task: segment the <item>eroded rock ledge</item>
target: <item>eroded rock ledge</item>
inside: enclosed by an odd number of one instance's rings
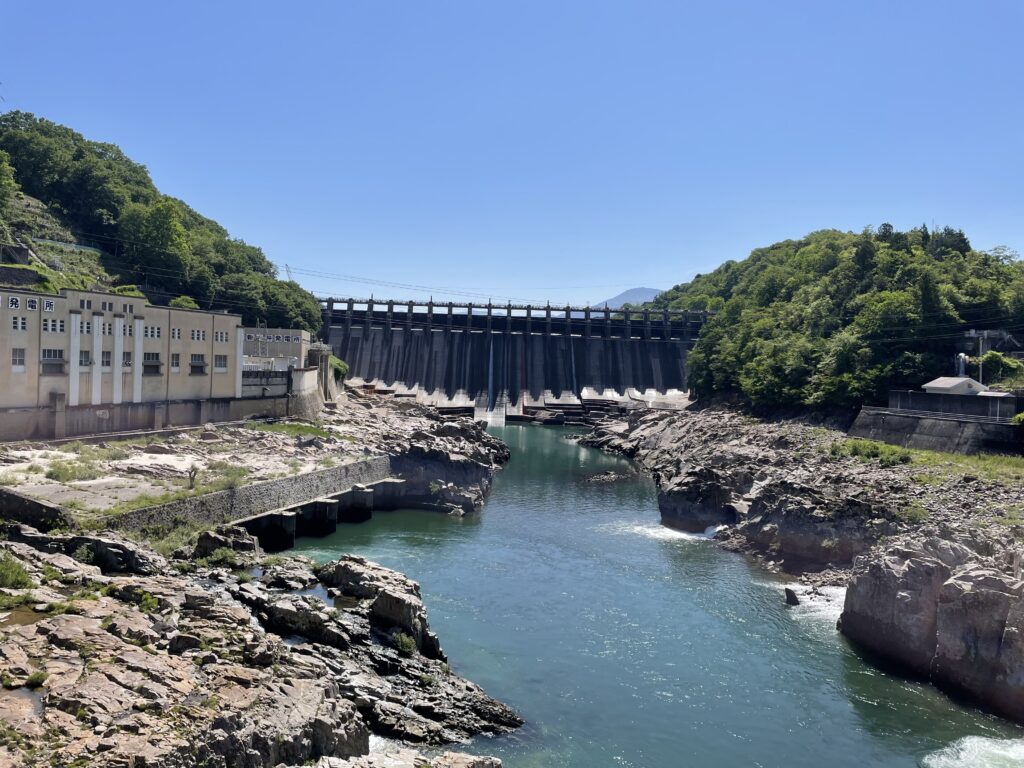
[[[1018,722],[1024,722],[1024,583],[1021,571],[1024,546],[1015,536],[1020,507],[1020,485],[913,465],[883,466],[829,450],[846,435],[838,430],[792,422],[763,422],[723,408],[675,412],[636,412],[627,419],[600,423],[580,442],[633,457],[655,478],[663,522],[692,532],[722,526],[713,536],[725,548],[754,554],[769,566],[815,581],[848,586],[839,630],[878,661],[925,680]]]
[[[6,607],[0,625],[0,678],[9,690],[0,694],[0,765],[80,765],[137,768],[207,766],[226,768],[307,764],[320,758],[359,758],[354,762],[322,762],[327,766],[495,766],[499,762],[449,755],[425,761],[410,753],[365,757],[371,732],[409,743],[440,745],[519,727],[520,717],[472,683],[452,673],[429,622],[415,581],[359,557],[344,557],[319,569],[303,558],[287,558],[255,571],[201,568],[181,574],[164,559],[111,534],[67,536],[42,534],[22,526],[10,526],[2,554],[23,566],[37,587],[2,590]],[[239,529],[222,529],[216,541],[252,564],[259,555],[252,539]]]
[[[1018,722],[1024,722],[1024,583],[1021,579],[1022,545],[1010,535],[992,531],[968,530],[946,526],[928,526],[924,530],[892,540],[856,561],[838,628],[850,639],[873,654],[952,693],[967,698]]]

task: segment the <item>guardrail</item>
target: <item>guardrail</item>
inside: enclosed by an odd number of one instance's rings
[[[873,406],[862,406],[862,411],[868,413],[875,413],[887,415],[919,417],[963,422],[999,424],[1013,425],[1013,418],[1003,418],[962,414],[954,414],[947,412],[924,411]]]

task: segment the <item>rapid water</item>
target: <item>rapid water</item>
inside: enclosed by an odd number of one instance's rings
[[[721,551],[711,541],[660,527],[653,483],[641,476],[609,483],[587,482],[586,478],[606,470],[630,471],[630,462],[567,442],[564,429],[530,426],[491,429],[512,447],[512,461],[496,478],[490,498],[480,517],[462,521],[422,511],[377,512],[369,523],[343,526],[331,537],[300,540],[295,550],[324,562],[343,553],[359,553],[419,580],[432,622],[456,670],[521,712],[528,724],[515,735],[475,741],[468,750],[499,755],[508,768],[556,768],[723,766],[778,768],[1004,768],[1024,766],[1024,730],[952,702],[932,688],[885,674],[865,664],[834,630],[839,604],[785,607],[781,583],[741,556]]]

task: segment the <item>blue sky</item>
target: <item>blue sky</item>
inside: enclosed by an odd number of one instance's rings
[[[1008,0],[902,2],[794,0],[771,2],[459,2],[91,3],[6,0],[0,18],[6,31],[0,77],[3,108],[28,110],[119,146],[150,169],[156,184],[294,269],[297,280],[320,294],[425,298],[428,293],[308,273],[313,272],[432,287],[435,297],[460,298],[460,293],[564,303],[596,302],[632,286],[668,287],[762,245],[827,227],[856,230],[888,220],[900,229],[923,223],[963,227],[976,247],[1023,247],[1024,70],[1019,55],[1024,3]]]

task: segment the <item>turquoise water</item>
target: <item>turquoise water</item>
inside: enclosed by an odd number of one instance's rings
[[[431,618],[454,668],[521,712],[528,724],[513,736],[478,740],[469,749],[501,756],[507,767],[763,766],[767,768],[966,767],[1024,766],[1024,730],[953,703],[930,687],[885,675],[862,662],[835,631],[836,608],[811,604],[786,608],[779,582],[740,556],[721,551],[711,542],[659,526],[654,484],[642,476],[611,483],[587,483],[586,478],[601,471],[630,469],[628,461],[568,442],[562,429],[530,426],[494,429],[512,448],[512,461],[496,478],[491,497],[479,518],[462,521],[423,511],[377,512],[369,523],[343,526],[331,537],[300,540],[295,550],[321,560],[357,552],[419,580]]]

